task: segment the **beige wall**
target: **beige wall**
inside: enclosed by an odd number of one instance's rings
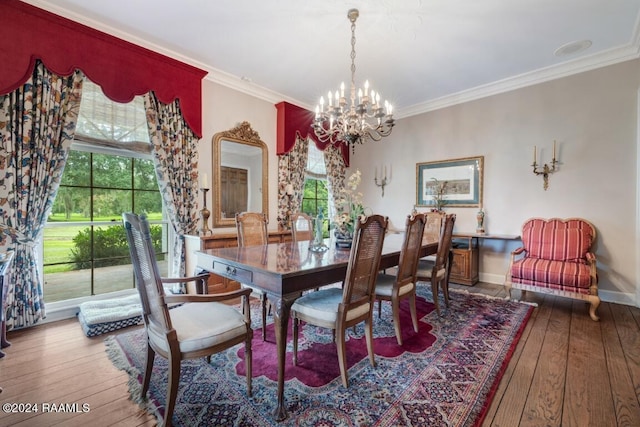
[[[640,79],[640,62],[636,60],[400,120],[391,136],[379,142],[357,147],[351,166],[362,170],[366,202],[377,212],[387,214],[395,225],[401,227],[415,200],[416,163],[480,155],[484,155],[484,207],[486,211],[485,227],[489,233],[518,234],[521,225],[528,217],[583,217],[594,223],[598,232],[596,248],[602,299],[635,304],[638,256],[636,223],[637,177],[637,102]],[[485,239],[480,262],[481,280],[502,284],[508,261],[508,252],[518,245]],[[544,191],[542,177],[532,175],[533,146],[537,145],[542,161],[550,162],[553,140],[557,140],[560,170],[550,176],[549,190]],[[373,185],[373,166],[383,162],[393,165],[393,176],[382,199],[380,190]],[[476,208],[446,208],[457,215],[456,231],[474,231]]]
[[[594,223],[598,232],[596,248],[602,299],[637,305],[638,252],[637,211],[637,104],[640,79],[640,60],[628,62],[399,120],[391,136],[379,142],[358,146],[352,160],[352,169],[362,170],[365,201],[375,212],[388,215],[393,225],[400,228],[415,203],[416,163],[480,155],[485,157],[484,190],[485,225],[489,233],[518,234],[522,222],[529,217],[583,217]],[[231,128],[243,120],[249,121],[269,147],[269,191],[271,228],[276,226],[276,111],[274,104],[205,80],[203,84],[203,138],[201,142],[200,159],[202,170],[211,175],[211,141],[214,133]],[[481,250],[480,277],[483,281],[502,283],[508,262],[508,254],[518,244],[485,240]],[[542,178],[531,173],[533,146],[538,146],[539,159],[549,162],[554,139],[557,141],[560,170],[551,176],[549,190],[543,191]],[[446,208],[458,215],[456,231],[474,231],[476,208]],[[392,166],[393,176],[382,198],[380,189],[373,184],[374,167],[384,164]]]

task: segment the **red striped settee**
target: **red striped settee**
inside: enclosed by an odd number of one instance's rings
[[[509,268],[506,277],[505,286],[510,298],[512,288],[550,294],[587,301],[590,305],[589,314],[594,321],[599,320],[596,311],[600,303],[595,255],[590,251],[596,236],[595,227],[588,221],[579,218],[557,219],[531,218],[522,225],[522,246],[512,252]]]

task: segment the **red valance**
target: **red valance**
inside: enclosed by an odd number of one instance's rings
[[[202,101],[201,80],[208,72],[176,60],[17,0],[1,0],[0,5],[0,39],[2,43],[0,50],[0,95],[12,92],[26,81],[32,73],[36,60],[40,58],[49,70],[60,75],[68,76],[76,69],[82,70],[88,78],[101,87],[106,96],[117,102],[129,102],[136,96],[153,91],[161,102],[168,104],[178,99],[185,120],[196,135],[202,137]]]
[[[313,112],[284,101],[276,104],[277,112],[277,155],[287,154],[294,146],[298,135],[301,139],[311,138],[320,150],[324,150],[329,144],[318,141],[312,130],[311,126],[315,117]],[[349,167],[349,151],[346,144],[341,144],[340,149],[346,166]]]

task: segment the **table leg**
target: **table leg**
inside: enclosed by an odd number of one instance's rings
[[[285,371],[286,351],[290,310],[293,301],[278,297],[269,296],[269,299],[274,309],[274,323],[276,340],[278,363],[278,377],[277,400],[277,406],[274,412],[275,421],[282,421],[288,417],[284,395],[284,383]]]

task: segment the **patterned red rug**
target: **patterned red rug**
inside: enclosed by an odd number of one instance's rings
[[[204,359],[183,361],[178,396],[173,422],[176,426],[214,426],[225,425],[260,426],[293,425],[304,426],[474,426],[482,422],[501,377],[533,308],[529,305],[452,290],[452,304],[439,318],[435,312],[427,286],[421,284],[418,297],[419,333],[413,331],[406,304],[402,306],[403,346],[398,346],[395,338],[389,303],[384,304],[381,319],[375,314],[374,339],[377,367],[372,369],[368,361],[362,325],[350,332],[347,346],[350,386],[347,390],[341,384],[336,350],[331,331],[306,325],[302,327],[297,366],[291,364],[291,342],[287,352],[285,394],[289,419],[277,424],[271,415],[275,407],[276,383],[276,361],[273,325],[268,325],[266,342],[262,342],[257,311],[253,317],[255,333],[253,344],[253,398],[247,398],[244,371],[244,347],[239,346],[213,357],[209,365]],[[167,361],[157,356],[151,381],[149,399],[143,402],[139,396],[145,349],[144,331],[140,329],[106,338],[107,351],[114,364],[129,373],[131,398],[163,417],[167,378]]]

